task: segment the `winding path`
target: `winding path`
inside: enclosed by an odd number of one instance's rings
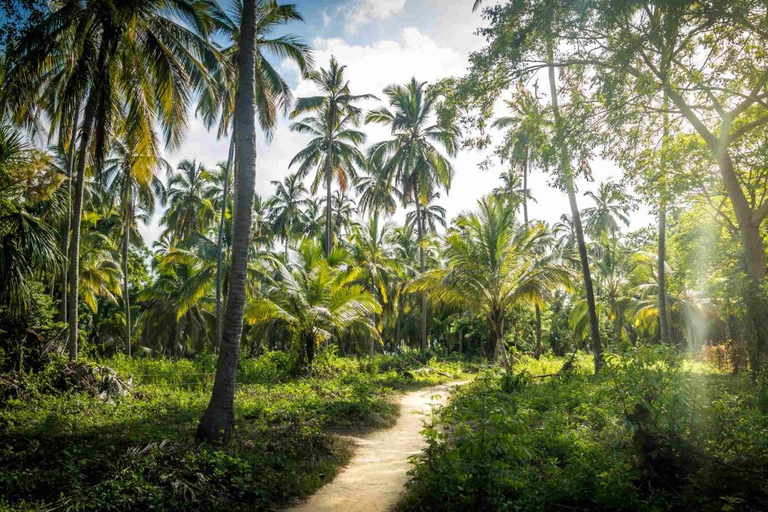
[[[426,444],[420,433],[423,427],[424,414],[429,413],[431,404],[445,404],[452,387],[462,383],[448,383],[407,393],[398,400],[400,415],[393,427],[375,432],[362,438],[352,438],[356,445],[355,453],[347,466],[340,471],[332,482],[321,488],[305,502],[289,510],[289,512],[324,512],[337,511],[350,512],[389,511],[395,507],[408,479],[407,472],[410,468],[409,456],[420,453]]]

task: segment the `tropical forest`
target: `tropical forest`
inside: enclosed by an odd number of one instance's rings
[[[768,511],[768,4],[765,0],[0,0],[0,511],[400,511]]]

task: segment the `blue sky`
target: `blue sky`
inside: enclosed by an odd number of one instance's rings
[[[345,66],[353,92],[381,95],[381,90],[390,83],[404,83],[413,76],[422,81],[434,81],[444,77],[461,75],[466,71],[468,54],[482,46],[482,39],[473,34],[482,23],[480,15],[471,11],[472,0],[295,0],[306,22],[293,24],[286,29],[303,37],[313,48],[317,65],[325,67],[332,54]],[[466,150],[460,153],[454,160],[456,175],[449,194],[442,197],[439,202],[447,209],[449,218],[474,207],[477,199],[497,186],[502,168],[498,166],[486,171],[479,170],[478,165],[487,157],[487,153]],[[276,129],[273,142],[268,145],[260,138],[257,165],[257,193],[265,197],[275,190],[270,181],[282,179],[291,172],[288,165],[292,157],[303,147],[307,139],[288,130],[288,120],[282,120]],[[215,134],[209,134],[198,120],[192,120],[188,139],[180,150],[166,156],[173,165],[183,158],[196,159],[212,166],[226,158],[227,142],[215,140]],[[531,191],[539,202],[530,206],[531,217],[553,222],[568,210],[567,198],[562,193],[549,187],[547,175],[533,172],[530,181]],[[293,65],[281,64],[280,68],[297,97],[311,95],[315,92],[310,84],[302,80]],[[612,165],[599,161],[593,163],[597,182],[580,184],[581,192],[595,188],[598,181],[610,178],[617,173]],[[156,239],[160,231],[157,215],[151,224],[142,229],[149,244]],[[368,143],[384,139],[389,135],[384,128],[367,126]],[[640,227],[652,220],[646,213],[635,215],[632,228]],[[581,207],[588,206],[587,198],[580,197]],[[395,219],[401,221],[404,212],[397,212]],[[365,107],[377,105],[373,102]]]

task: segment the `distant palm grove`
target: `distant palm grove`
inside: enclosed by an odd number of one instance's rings
[[[0,394],[0,481],[0,509],[208,510],[223,507],[271,510],[312,492],[345,460],[328,436],[340,429],[368,426],[393,415],[386,398],[393,388],[440,383],[463,372],[472,376],[440,421],[450,433],[423,431],[429,445],[401,508],[414,510],[760,510],[768,498],[768,9],[763,0],[638,2],[529,0],[494,3],[459,1],[453,8],[475,13],[482,48],[470,54],[465,75],[392,84],[381,90],[360,90],[342,60],[321,61],[296,30],[305,21],[297,6],[271,0],[5,0],[0,24]],[[256,143],[277,144],[280,137],[295,137],[305,143],[266,191],[256,187],[262,167]],[[449,219],[444,202],[459,174],[499,174],[498,187],[464,201],[464,211]],[[215,165],[180,152],[193,122],[203,122],[211,141],[226,141],[229,157]],[[569,210],[554,224],[534,216],[547,206],[530,176],[543,174]],[[298,97],[283,71],[294,66],[312,95]],[[484,156],[480,168],[460,168],[456,156],[469,150]],[[159,224],[159,238],[148,244],[138,227]],[[595,166],[610,165],[613,177],[595,183]],[[182,478],[167,468],[194,467]],[[654,224],[636,222],[642,211]]]

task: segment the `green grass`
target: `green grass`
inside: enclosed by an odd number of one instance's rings
[[[271,353],[257,359],[243,359],[238,376],[239,384],[236,400],[237,425],[230,447],[219,450],[193,443],[195,428],[210,395],[215,358],[206,355],[193,361],[179,361],[115,358],[97,362],[114,368],[124,379],[134,378],[134,391],[125,397],[104,401],[85,392],[56,391],[52,383],[60,361],[27,378],[26,396],[0,404],[0,510],[35,510],[58,506],[73,510],[268,510],[310,493],[332,478],[337,468],[349,457],[349,450],[334,432],[389,425],[398,413],[390,398],[397,390],[433,384],[448,379],[436,373],[411,377],[406,370],[420,366],[409,358],[380,357],[360,360],[326,356],[318,357],[311,379],[291,377],[293,362],[289,354]],[[429,365],[451,375],[461,374],[463,363],[431,361]]]
[[[460,390],[435,419],[447,429],[427,429],[429,446],[426,458],[417,463],[410,491],[400,508],[405,511],[514,510],[536,511],[555,510],[764,510],[768,499],[768,411],[764,385],[751,384],[746,375],[734,376],[718,373],[700,363],[679,360],[674,354],[659,347],[631,349],[623,355],[609,357],[609,365],[597,378],[591,374],[591,359],[579,355],[576,370],[563,377],[539,379],[530,376],[554,373],[562,366],[562,359],[544,358],[540,361],[522,356],[510,374],[490,370]],[[649,411],[645,420],[634,414],[640,406]]]

